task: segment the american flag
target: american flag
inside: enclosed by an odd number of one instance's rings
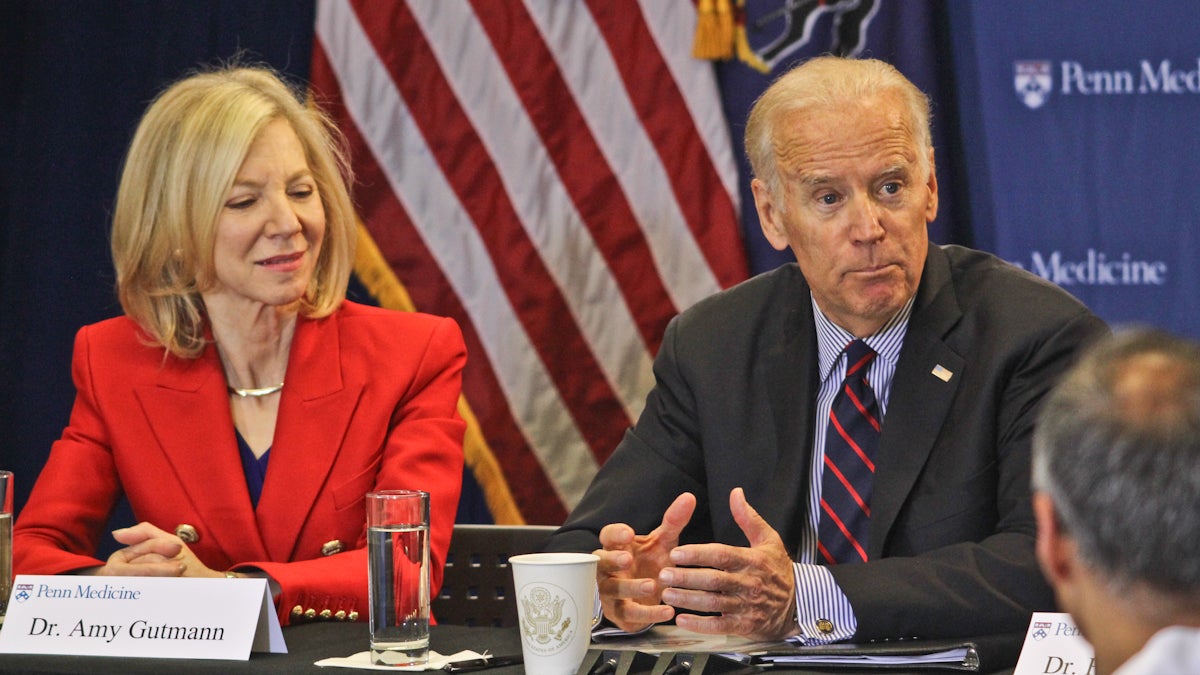
[[[469,419],[467,458],[497,522],[560,523],[640,411],[653,379],[651,363],[668,320],[694,302],[747,277],[747,263],[738,223],[738,173],[711,62],[691,58],[697,19],[694,3],[662,0],[413,0],[397,2],[318,0],[312,76],[313,93],[347,137],[356,177],[355,196],[362,224],[356,272],[382,304],[451,316],[463,327],[469,351],[462,409]]]

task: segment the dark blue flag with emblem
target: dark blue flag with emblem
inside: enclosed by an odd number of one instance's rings
[[[947,48],[947,40],[939,39],[940,17],[935,3],[872,0],[704,0],[696,3],[700,11],[694,54],[715,61],[732,143],[740,163],[741,222],[752,272],[761,272],[793,260],[790,251],[778,252],[771,248],[761,234],[749,184],[751,176],[742,141],[746,116],[754,101],[776,77],[803,60],[823,54],[882,59],[894,65],[932,99],[933,105],[933,138],[939,185],[940,206],[937,220],[931,225],[930,236],[935,243],[973,243],[965,224],[954,218],[955,160],[946,142],[956,123],[948,73],[938,65],[949,61],[939,50]]]

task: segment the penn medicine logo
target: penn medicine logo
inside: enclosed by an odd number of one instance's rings
[[[1181,69],[1169,59],[1152,60],[1143,58],[1136,66],[1125,68],[1095,68],[1078,61],[1066,60],[1059,62],[1057,92],[1062,96],[1128,96],[1166,94],[1200,94],[1200,58]],[[1038,109],[1045,104],[1056,87],[1053,74],[1054,64],[1047,60],[1014,60],[1014,88],[1020,100],[1031,109]]]
[[[1031,109],[1040,108],[1046,101],[1053,87],[1052,66],[1051,61],[1042,61],[1026,60],[1014,62],[1014,85],[1017,93],[1025,105]]]
[[[1123,252],[1120,256],[1111,257],[1103,251],[1088,248],[1081,257],[1070,258],[1057,249],[1045,255],[1042,251],[1032,251],[1028,266],[1019,260],[1012,263],[1060,286],[1163,286],[1168,283],[1169,267],[1165,260],[1135,259],[1129,252]]]
[[[523,586],[518,595],[523,620],[521,625],[526,645],[534,652],[543,656],[555,655],[567,647],[578,628],[574,620],[580,615],[574,602],[566,591],[553,584],[541,582]]]

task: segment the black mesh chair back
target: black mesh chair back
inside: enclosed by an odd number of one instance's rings
[[[440,594],[432,601],[432,613],[438,624],[449,625],[509,627],[517,625],[518,621],[512,574],[508,561],[509,556],[540,551],[549,537],[557,528],[552,526],[479,525],[455,524]]]

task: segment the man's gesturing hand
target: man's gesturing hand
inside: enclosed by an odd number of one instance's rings
[[[622,523],[609,524],[602,529],[599,536],[602,548],[594,553],[600,557],[598,568],[598,587],[604,615],[622,630],[634,632],[652,624],[668,621],[674,616],[674,609],[662,603],[662,587],[657,580],[662,569],[671,564],[669,553],[678,546],[680,533],[690,519],[696,506],[696,496],[685,492],[675,499],[664,513],[661,524],[647,535],[636,535],[631,527]]]
[[[670,552],[671,567],[663,567],[657,578],[664,589],[661,594],[662,601],[680,609],[719,613],[713,617],[679,613],[675,620],[678,626],[701,633],[738,635],[755,639],[778,640],[798,633],[794,618],[796,596],[793,563],[777,532],[749,505],[741,488],[735,488],[730,495],[730,511],[750,543],[749,549],[713,543],[679,546]]]

